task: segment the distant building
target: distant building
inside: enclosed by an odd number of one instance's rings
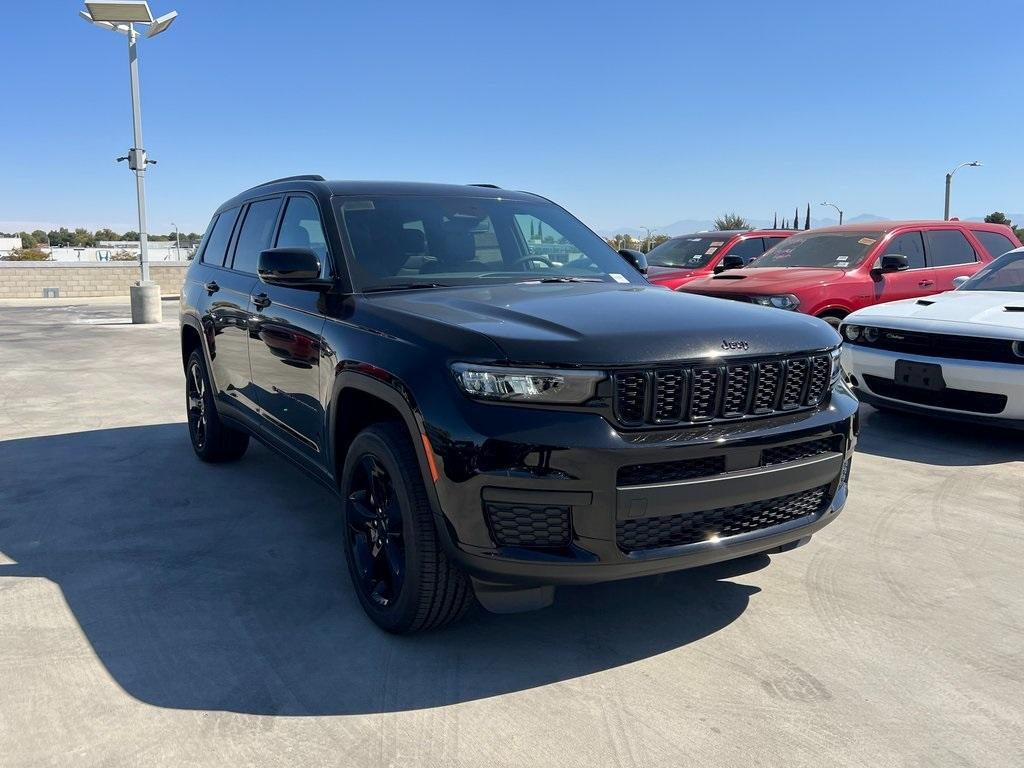
[[[22,242],[20,236],[16,237],[0,237],[0,258],[5,257],[13,250],[22,247]]]

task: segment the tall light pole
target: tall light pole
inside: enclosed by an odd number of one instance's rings
[[[148,158],[143,146],[137,48],[139,32],[137,25],[149,26],[145,36],[152,38],[167,30],[177,17],[177,12],[173,11],[154,20],[148,5],[144,0],[126,0],[121,2],[85,2],[86,10],[80,12],[80,16],[93,25],[125,35],[128,40],[129,66],[134,143],[126,156],[118,158],[118,162],[127,160],[130,170],[135,171],[139,228],[141,280],[132,292],[132,308],[133,322],[160,322],[160,307],[159,286],[150,282],[144,175],[147,165],[157,162]]]
[[[963,167],[980,167],[981,163],[978,161],[964,162],[957,166],[945,176],[945,193],[944,220],[950,220],[950,195],[952,178],[956,171]]]
[[[843,212],[836,204],[829,202],[821,202],[820,205],[822,206],[831,207],[836,210],[839,216],[839,224],[842,225],[843,221]]]
[[[171,222],[175,232],[176,250],[176,259],[180,262],[180,234],[176,223]]]

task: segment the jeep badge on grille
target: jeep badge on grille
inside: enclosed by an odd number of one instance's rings
[[[738,350],[747,351],[749,348],[749,344],[747,341],[737,340],[722,340],[722,350]]]

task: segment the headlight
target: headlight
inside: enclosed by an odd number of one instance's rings
[[[877,341],[879,336],[879,332],[877,328],[871,327],[867,327],[863,329],[863,337],[865,341],[869,343],[873,343]]]
[[[458,363],[451,366],[457,383],[468,396],[497,401],[574,404],[585,402],[594,396],[597,383],[606,377],[602,372],[540,369],[519,369]]]
[[[845,325],[843,328],[844,337],[849,341],[854,342],[860,338],[862,330],[860,326],[854,325]]]
[[[783,294],[781,295],[757,296],[752,297],[752,302],[760,305],[789,310],[795,310],[799,305],[799,300],[796,296],[789,294]]]
[[[831,365],[831,377],[830,384],[835,385],[839,380],[843,373],[841,362],[841,346],[830,351]]]

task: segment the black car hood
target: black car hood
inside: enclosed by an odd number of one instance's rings
[[[460,328],[488,337],[503,351],[510,362],[549,365],[619,366],[715,357],[731,357],[796,352],[832,347],[840,342],[838,335],[823,321],[793,312],[671,291],[659,287],[597,283],[541,284],[536,283],[412,290],[368,296],[378,312],[403,314],[406,321],[417,318]]]

